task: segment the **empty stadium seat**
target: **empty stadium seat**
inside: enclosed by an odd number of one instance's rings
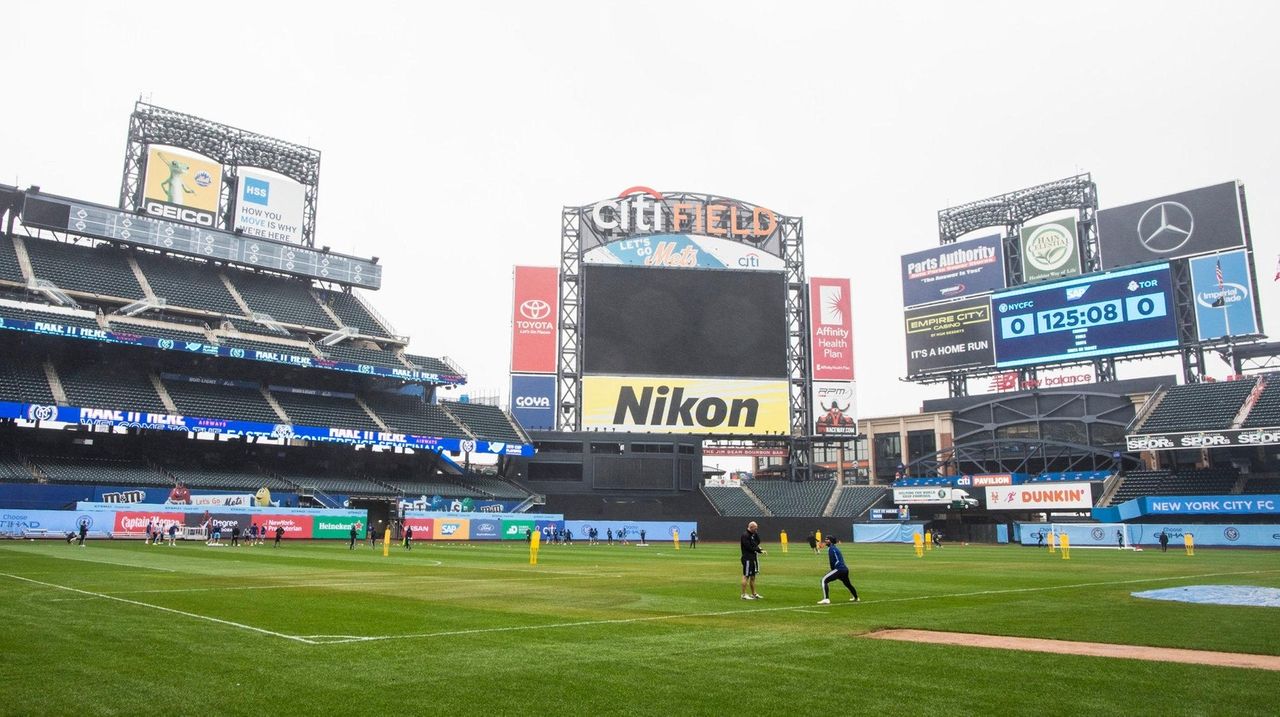
[[[124,334],[161,339],[166,339],[177,342],[189,342],[208,343],[209,341],[205,334],[194,327],[186,328],[172,328],[149,325],[138,324],[125,321],[109,319],[108,330],[116,334]]]
[[[296,486],[279,478],[247,470],[212,469],[175,463],[167,463],[165,467],[178,482],[193,488],[241,490],[255,492],[263,486],[273,491],[294,491]]]
[[[355,476],[343,476],[339,477],[298,474],[283,474],[283,478],[297,485],[301,492],[318,491],[329,495],[338,494],[365,496],[388,496],[397,495],[397,491],[392,488],[369,479]]]
[[[834,489],[834,481],[824,480],[796,482],[773,480],[753,480],[745,486],[766,506],[773,515],[783,517],[812,517],[821,516]]]
[[[1178,385],[1168,389],[1160,403],[1144,421],[1139,429],[1142,433],[1212,430],[1229,428],[1255,384],[1256,378],[1235,381]]]
[[[18,262],[14,245],[12,238],[5,236],[0,238],[0,281],[8,281],[25,285],[26,281],[22,274],[20,266]]]
[[[290,424],[309,426],[343,428],[376,431],[382,430],[354,400],[346,397],[317,395],[284,391],[272,391],[272,395],[290,418]]]
[[[763,515],[761,509],[747,494],[744,489],[738,487],[722,486],[703,486],[702,491],[719,514],[723,516],[748,517],[759,517]]]
[[[181,379],[163,379],[166,390],[172,399],[180,414],[186,416],[239,420],[272,424],[277,424],[282,421],[258,389],[245,386],[195,382]]]
[[[1130,471],[1124,474],[1123,481],[1111,498],[1111,504],[1116,505],[1139,497],[1158,495],[1221,495],[1231,493],[1240,475],[1234,468],[1215,468],[1210,469],[1173,472],[1165,470],[1149,471]]]
[[[359,331],[361,335],[377,337],[390,337],[390,333],[370,312],[358,297],[348,293],[325,290],[319,290],[317,293],[321,300],[337,315],[344,325],[351,327]]]
[[[298,325],[331,331],[338,328],[321,307],[311,291],[310,283],[304,280],[253,274],[243,271],[228,270],[226,274],[252,311],[269,315],[277,322]]]
[[[842,489],[833,511],[832,517],[858,517],[890,495],[890,491],[882,487],[859,486],[852,486],[846,485]]]
[[[52,405],[55,401],[41,359],[21,354],[0,354],[0,400],[21,403]]]
[[[378,393],[374,392],[363,396],[366,402],[392,431],[416,435],[440,437],[467,438],[466,433],[440,406],[426,402],[417,397]]]
[[[373,365],[401,369],[406,368],[393,351],[375,350],[341,344],[330,346],[318,346],[319,350],[333,360],[352,363]]]
[[[1248,494],[1280,494],[1280,477],[1272,476],[1256,476],[1248,479],[1242,492]]]
[[[137,252],[134,257],[156,296],[166,299],[169,305],[194,309],[232,316],[243,316],[243,310],[230,294],[220,276],[218,267],[208,263],[142,252]]]
[[[506,414],[499,407],[476,403],[442,402],[446,410],[469,429],[476,437],[488,440],[522,443],[524,439],[516,432]]]
[[[16,454],[0,446],[0,481],[27,482],[36,481],[35,477],[25,466]]]
[[[84,407],[130,410],[164,414],[169,413],[158,395],[146,369],[126,363],[112,364],[89,363],[64,359],[58,362],[57,371],[70,405]]]
[[[16,319],[29,322],[42,322],[53,323],[80,328],[94,330],[101,330],[96,318],[85,311],[77,311],[73,313],[66,313],[44,309],[52,307],[40,308],[36,305],[26,305],[20,306],[2,305],[0,309],[0,317]]]
[[[528,492],[508,482],[495,477],[475,475],[467,475],[460,479],[468,485],[494,498],[501,499],[523,499],[529,496]]]
[[[75,291],[132,300],[143,299],[144,293],[128,263],[128,251],[107,245],[92,247],[31,238],[27,238],[24,242],[34,275],[38,278],[50,281],[64,291]]]
[[[59,456],[31,457],[31,462],[52,482],[127,486],[132,485],[161,486],[173,484],[168,477],[139,461],[63,457]]]
[[[1280,374],[1271,374],[1267,377],[1267,384],[1243,424],[1243,428],[1259,428],[1280,427]]]
[[[412,364],[421,370],[433,373],[450,375],[457,372],[441,359],[427,356],[406,353],[405,357]]]

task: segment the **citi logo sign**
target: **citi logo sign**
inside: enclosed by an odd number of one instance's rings
[[[745,268],[754,268],[759,267],[759,256],[755,253],[750,253],[738,259],[738,265]]]

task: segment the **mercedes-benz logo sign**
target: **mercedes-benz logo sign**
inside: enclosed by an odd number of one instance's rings
[[[546,318],[550,313],[551,309],[550,305],[545,301],[538,299],[531,299],[524,302],[520,305],[520,311],[521,315],[530,320],[538,320]]]
[[[1190,240],[1194,227],[1194,215],[1184,204],[1165,200],[1148,208],[1139,219],[1137,230],[1139,241],[1151,252],[1163,254],[1173,252],[1184,246]]]

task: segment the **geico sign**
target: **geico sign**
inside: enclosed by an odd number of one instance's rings
[[[776,228],[775,214],[768,209],[737,204],[730,202],[704,201],[696,198],[667,202],[660,193],[645,189],[631,195],[630,190],[616,199],[603,200],[591,206],[590,215],[595,227],[602,231],[613,231],[630,234],[660,233],[670,231],[712,236],[737,238],[758,242],[770,236]]]
[[[523,408],[551,408],[551,399],[546,396],[518,396],[515,400],[516,407]]]
[[[152,201],[145,201],[144,206],[145,213],[159,218],[178,221],[208,227],[212,227],[214,223],[214,215],[208,212]]]

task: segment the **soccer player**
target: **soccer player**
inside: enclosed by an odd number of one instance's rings
[[[356,541],[358,536],[358,531],[356,524],[352,523],[349,532],[349,550],[354,550],[356,545]]]
[[[754,600],[763,598],[755,590],[756,575],[759,573],[758,556],[766,553],[759,546],[758,524],[752,520],[740,540],[742,569],[741,599],[748,600]]]
[[[88,521],[86,520],[80,523],[78,532],[79,544],[78,542],[79,547],[85,547],[85,540],[87,536],[88,528]]]
[[[176,523],[171,523],[168,529],[168,544],[170,547],[174,547],[178,528]]]
[[[825,541],[828,547],[828,554],[830,570],[823,578],[822,582],[823,598],[818,604],[830,604],[829,593],[829,584],[834,581],[839,580],[850,590],[852,596],[850,602],[859,602],[859,598],[856,590],[849,580],[849,571],[841,552],[837,546],[838,540],[834,535],[828,535]]]
[[[698,540],[698,534],[696,530],[692,530],[690,534],[690,549],[696,549]]]
[[[282,525],[278,525],[275,532],[275,538],[273,547],[279,548],[278,547],[283,536],[285,531]]]
[[[404,533],[404,548],[411,551],[412,547],[413,531],[412,526],[406,526]]]
[[[607,542],[610,546],[613,544],[613,531],[611,527],[607,531]]]

